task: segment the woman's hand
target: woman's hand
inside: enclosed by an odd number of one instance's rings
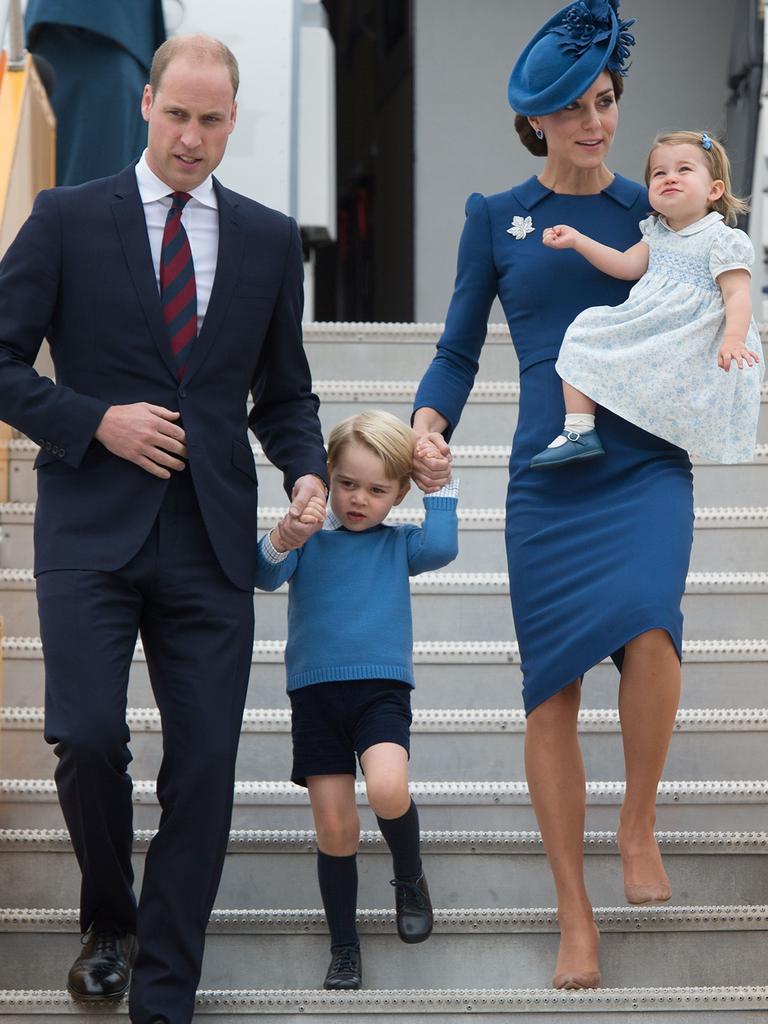
[[[412,475],[413,480],[424,493],[431,493],[438,490],[451,480],[451,457],[450,448],[440,433],[430,432],[418,436],[415,448]]]
[[[575,248],[581,236],[579,232],[567,225],[558,225],[544,229],[542,237],[543,244],[551,248],[561,250]]]
[[[724,341],[718,352],[717,363],[725,372],[729,372],[731,367],[732,360],[735,360],[739,369],[743,369],[745,364],[750,367],[759,362],[759,355],[755,352],[751,350],[742,342],[736,342]]]

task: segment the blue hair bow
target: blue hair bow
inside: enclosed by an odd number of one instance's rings
[[[703,148],[708,151],[712,149],[712,140],[706,132],[702,132],[701,137],[700,143]]]

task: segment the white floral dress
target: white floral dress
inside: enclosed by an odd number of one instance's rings
[[[650,217],[639,224],[650,251],[648,269],[621,305],[590,307],[578,315],[566,332],[556,366],[560,377],[604,407],[645,430],[705,459],[725,463],[750,461],[754,456],[763,369],[761,340],[753,319],[746,340],[747,347],[760,355],[760,364],[739,370],[735,361],[727,374],[717,364],[717,353],[722,341],[725,322],[724,302],[716,278],[726,270],[750,268],[755,258],[751,242],[743,232],[726,226],[721,215],[713,212],[678,232],[669,228],[661,217]]]

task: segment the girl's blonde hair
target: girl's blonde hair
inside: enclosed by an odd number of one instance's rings
[[[706,160],[712,179],[723,181],[725,188],[722,196],[711,204],[711,209],[721,214],[727,223],[733,225],[737,223],[737,216],[750,210],[748,202],[735,196],[731,190],[730,164],[726,151],[719,141],[707,133],[696,131],[671,131],[658,134],[654,139],[647,158],[644,177],[646,185],[650,184],[651,159],[655,149],[661,145],[680,145],[689,144],[699,147]],[[712,145],[706,149],[701,143],[706,137]]]
[[[368,410],[347,418],[335,426],[330,433],[328,444],[328,465],[332,471],[346,447],[355,442],[365,445],[382,460],[387,478],[402,482],[410,478],[412,468],[415,437],[413,431],[395,416],[380,410]]]

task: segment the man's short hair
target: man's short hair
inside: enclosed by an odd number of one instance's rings
[[[353,443],[363,444],[382,460],[387,478],[403,482],[409,478],[412,470],[415,435],[411,428],[389,413],[378,410],[368,410],[343,420],[331,430],[328,445],[328,465],[332,471],[346,447]]]
[[[227,67],[233,90],[233,100],[236,96],[239,86],[239,69],[237,60],[232,52],[223,42],[205,35],[183,35],[169,38],[155,52],[151,66],[149,82],[153,95],[157,94],[164,73],[173,59],[182,55],[193,62],[202,63],[209,60],[219,61]]]

